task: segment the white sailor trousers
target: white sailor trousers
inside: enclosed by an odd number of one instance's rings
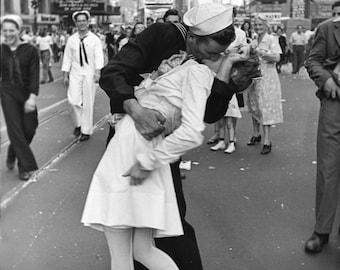
[[[70,110],[72,119],[76,127],[81,127],[81,133],[91,135],[93,132],[93,112],[95,96],[96,89],[96,85],[94,81],[94,74],[83,75],[71,73],[69,77],[69,86],[67,95],[70,106]]]

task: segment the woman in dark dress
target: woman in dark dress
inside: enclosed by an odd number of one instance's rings
[[[244,21],[244,22],[241,27],[241,29],[245,32],[247,41],[248,44],[252,42],[251,41],[253,38],[253,32],[250,21]]]
[[[39,57],[37,49],[32,44],[24,43],[20,40],[20,34],[22,23],[21,17],[14,15],[7,15],[2,17],[1,23],[2,33],[4,37],[4,42],[0,48],[1,65],[0,72],[2,81],[1,86],[1,102],[10,142],[6,164],[9,170],[14,169],[16,160],[18,162],[19,178],[24,181],[29,180],[33,173],[38,167],[32,151],[29,146],[35,134],[38,123],[36,103],[39,87]]]
[[[286,63],[286,59],[287,43],[286,37],[283,34],[282,28],[279,27],[276,32],[278,36],[279,42],[282,52],[282,54],[280,54],[280,61],[276,63],[276,66],[278,73],[281,73],[281,66]]]

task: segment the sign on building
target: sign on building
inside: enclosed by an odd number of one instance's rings
[[[291,15],[292,18],[304,18],[305,16],[305,1],[303,0],[292,0],[291,11],[292,14]]]
[[[62,14],[69,13],[73,13],[74,11],[83,10],[87,10],[91,12],[95,11],[98,12],[104,12],[105,10],[105,5],[104,1],[100,1],[92,0],[94,1],[84,0],[75,0],[71,1],[67,0],[59,0],[53,3],[53,12],[56,13]]]
[[[59,15],[49,14],[39,14],[41,13],[37,14],[37,23],[42,24],[59,24],[60,20]]]
[[[254,16],[261,15],[265,17],[271,25],[279,25],[281,24],[281,20],[282,14],[281,12],[262,12],[260,13],[253,13]]]

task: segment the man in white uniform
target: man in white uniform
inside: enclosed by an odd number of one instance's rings
[[[100,70],[104,64],[104,58],[101,41],[96,35],[89,30],[90,13],[87,11],[78,11],[73,13],[72,17],[78,29],[68,40],[65,49],[62,70],[64,73],[64,85],[69,86],[68,91],[68,98],[71,108],[71,112],[75,127],[73,134],[82,141],[88,140],[93,132],[93,110],[96,87],[95,83],[99,82]]]

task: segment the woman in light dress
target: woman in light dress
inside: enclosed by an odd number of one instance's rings
[[[252,115],[253,129],[253,135],[247,145],[255,145],[261,142],[260,125],[263,126],[264,139],[261,154],[267,154],[271,152],[272,144],[270,136],[271,125],[281,123],[283,122],[282,104],[281,97],[281,86],[279,77],[276,68],[276,62],[280,61],[280,55],[282,52],[277,38],[267,33],[270,27],[267,21],[264,17],[258,16],[255,19],[254,27],[258,37],[250,43],[255,50],[260,59],[260,66],[262,78],[256,79],[253,86],[248,90],[248,108]]]
[[[214,78],[214,74],[207,66],[200,64],[193,60],[188,59],[185,53],[180,56],[182,64],[166,72],[166,63],[161,65],[158,70],[140,84],[135,90],[135,95],[141,105],[154,109],[162,113],[166,119],[166,132],[150,141],[145,140],[137,130],[131,117],[126,115],[117,123],[115,135],[110,142],[94,174],[87,198],[82,219],[83,224],[104,232],[108,241],[112,263],[112,269],[134,269],[125,264],[133,264],[132,257],[150,269],[178,269],[176,265],[168,255],[153,245],[153,237],[166,237],[183,235],[183,231],[177,204],[169,163],[175,161],[182,155],[201,144],[203,140],[202,133],[205,127],[203,120],[205,106]],[[136,169],[142,170],[145,175],[145,180],[128,177]],[[132,249],[130,243],[134,243]]]

